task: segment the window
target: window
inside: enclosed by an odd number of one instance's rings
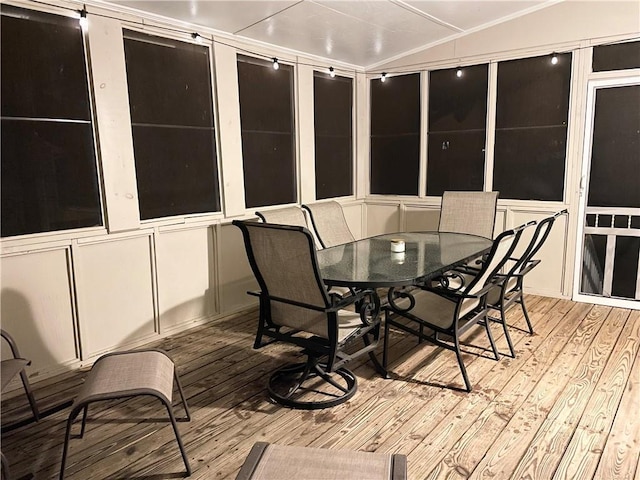
[[[485,150],[488,78],[488,64],[454,69],[449,69],[430,72],[429,91],[429,119],[427,169],[427,195],[440,196],[445,190],[474,191],[482,191],[484,186]]]
[[[1,94],[1,232],[3,237],[102,225],[102,218],[83,38],[77,19],[48,14],[2,5],[0,50],[2,79]]]
[[[385,83],[378,79],[371,80],[371,194],[418,195],[418,187],[420,144],[420,74],[387,77]]]
[[[249,57],[238,55],[238,74],[241,120],[245,194],[246,207],[254,207],[293,203],[297,202],[296,175],[294,149],[293,82],[293,67],[279,63],[280,67],[277,71],[272,67],[272,63]]]
[[[207,47],[125,30],[124,41],[140,213],[143,220],[172,216],[220,211],[215,135],[212,108],[212,91],[209,52]]]
[[[352,128],[353,82],[351,78],[337,76],[333,78],[326,74],[314,72],[314,104],[316,199],[322,199],[353,195],[353,151]]]
[[[571,68],[571,54],[557,54],[557,63],[553,63],[551,55],[503,62],[498,63],[496,128],[494,162],[493,191],[500,191],[500,197],[510,199],[556,201],[563,201],[567,129]]]
[[[640,68],[640,41],[598,46],[593,48],[593,58],[592,67],[594,72]]]

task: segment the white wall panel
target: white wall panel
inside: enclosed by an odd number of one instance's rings
[[[184,230],[176,230],[161,232],[156,236],[156,250],[160,329],[161,333],[178,325],[205,319],[217,314],[216,287],[216,267],[213,232],[209,226]]]
[[[153,336],[155,330],[155,323],[153,293],[153,276],[149,235],[93,243],[81,244],[77,250],[77,279],[78,311],[84,359],[109,350],[123,347]]]
[[[61,365],[68,364],[77,359],[75,343],[72,291],[69,270],[68,247],[40,252],[3,257],[1,261],[1,294],[0,298],[2,327],[14,338],[23,356],[32,360],[32,365],[29,369],[29,375],[38,376],[44,372],[59,369]],[[6,358],[8,349],[3,341],[3,358]]]
[[[379,204],[368,203],[366,207],[367,225],[367,229],[366,236],[373,236],[388,233],[397,232],[401,230],[400,219],[400,212],[399,205]]]
[[[243,239],[240,229],[229,224],[220,226],[219,234],[219,273],[221,308],[222,313],[231,313],[257,304],[257,298],[247,295],[247,291],[258,290],[258,285],[248,262]]]
[[[404,231],[437,231],[439,222],[439,207],[432,207],[426,206],[422,207],[414,206],[407,206],[404,213],[405,221]]]

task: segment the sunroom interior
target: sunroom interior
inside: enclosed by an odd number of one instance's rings
[[[1,323],[32,362],[29,373],[33,383],[85,367],[107,352],[137,347],[215,321],[256,309],[257,301],[246,293],[256,287],[239,231],[231,221],[255,218],[255,211],[332,199],[340,202],[354,237],[437,229],[441,196],[445,190],[499,191],[495,233],[567,209],[569,214],[559,219],[539,256],[541,264],[527,279],[527,294],[630,309],[640,309],[640,198],[638,112],[640,101],[640,3],[631,1],[462,2],[371,1],[193,2],[2,0],[2,162]]]

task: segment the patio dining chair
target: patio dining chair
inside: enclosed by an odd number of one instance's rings
[[[308,211],[314,229],[323,247],[327,248],[355,241],[355,239],[347,224],[342,207],[337,201],[326,201],[302,205],[303,208]]]
[[[442,196],[439,226],[437,231],[444,232],[463,233],[477,235],[487,238],[493,238],[495,222],[498,192],[445,191]]]
[[[298,226],[307,228],[312,234],[316,249],[322,249],[324,247],[319,238],[317,232],[313,231],[313,226],[309,224],[305,211],[300,206],[292,206],[277,209],[258,211],[254,213],[265,223]]]
[[[484,326],[495,359],[500,358],[489,326],[488,315],[487,295],[494,286],[495,276],[514,250],[517,241],[522,233],[522,228],[502,232],[493,242],[491,249],[478,274],[460,288],[448,288],[443,285],[432,286],[430,282],[421,289],[410,292],[400,292],[400,298],[394,298],[394,289],[390,290],[388,298],[389,302],[385,310],[385,327],[383,367],[386,371],[388,360],[388,334],[390,325],[415,336],[420,340],[425,340],[438,346],[454,351],[459,365],[467,393],[472,389],[462,357],[460,345],[460,336],[477,324]],[[442,336],[451,336],[452,342],[444,341]],[[400,317],[409,320],[400,322]],[[426,328],[431,333],[425,334]]]
[[[272,374],[268,383],[270,398],[281,405],[302,409],[315,409],[331,407],[345,402],[355,394],[357,387],[356,376],[345,367],[346,362],[368,353],[377,368],[381,369],[373,353],[380,335],[379,299],[372,290],[363,290],[345,297],[330,294],[321,278],[312,236],[307,228],[237,220],[232,223],[241,229],[250,265],[260,287],[260,292],[248,292],[259,297],[259,323],[254,345],[256,349],[275,341],[287,342],[301,347],[307,358],[305,362],[282,367]],[[356,340],[363,340],[361,348],[355,349]],[[271,337],[270,341],[263,342],[263,337]]]
[[[503,280],[499,287],[495,287],[488,293],[487,300],[489,307],[499,311],[501,323],[506,326],[506,310],[516,303],[521,306],[530,335],[534,333],[532,325],[526,308],[524,296],[524,277],[542,261],[533,258],[540,250],[546,241],[557,218],[569,212],[565,209],[538,222],[535,230],[527,246],[520,255],[510,257],[505,264],[506,273],[501,276]],[[511,349],[513,354],[513,350],[508,332],[505,328],[505,335],[510,344]]]

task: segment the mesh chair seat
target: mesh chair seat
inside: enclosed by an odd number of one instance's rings
[[[163,352],[159,350],[140,350],[136,351],[117,352],[104,355],[95,362],[73,404],[67,423],[60,474],[60,480],[64,478],[65,465],[72,424],[79,413],[83,410],[83,414],[80,438],[84,435],[89,404],[95,402],[144,395],[149,395],[158,399],[164,404],[173,427],[186,469],[187,475],[191,474],[189,462],[180,436],[172,409],[172,396],[174,380],[178,388],[186,415],[186,420],[190,420],[190,415],[184,394],[172,360]]]
[[[1,361],[1,389],[4,390],[6,386],[10,383],[15,376],[21,372],[24,368],[30,364],[30,361],[25,359],[18,358],[16,359],[9,359]]]
[[[404,480],[407,475],[406,456],[399,454],[388,454],[356,451],[332,450],[308,447],[288,446],[281,446],[258,441],[253,447],[235,480],[315,479],[332,480]]]

